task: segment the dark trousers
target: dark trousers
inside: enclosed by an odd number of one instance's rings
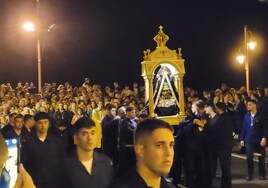
[[[119,160],[118,171],[118,176],[120,176],[124,174],[126,172],[132,167],[136,164],[136,159],[134,151],[134,147],[123,147],[120,152]]]
[[[185,154],[185,158],[184,163],[185,161],[185,186],[189,188],[197,188],[209,187],[209,184],[208,186],[210,179],[209,166],[207,162],[206,161],[204,153],[203,153],[201,149],[200,151],[192,152],[186,152]]]
[[[262,155],[258,157],[259,159],[259,175],[263,177],[265,176],[265,147],[263,147],[259,144],[261,143],[246,143],[246,153],[247,157],[248,173],[249,176],[253,176],[254,168],[254,164],[253,159],[254,153],[258,153]]]
[[[222,173],[221,182],[221,187],[224,188],[230,188],[232,187],[231,176],[231,154],[232,148],[219,148],[217,154],[217,155],[219,159],[221,169]]]
[[[217,158],[218,160],[217,156],[217,152],[216,148],[211,148],[209,152],[209,158],[210,172],[211,178],[215,178],[216,177],[217,167]]]

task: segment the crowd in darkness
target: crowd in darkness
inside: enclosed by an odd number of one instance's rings
[[[3,83],[0,87],[0,123],[1,133],[6,139],[19,137],[22,147],[21,160],[25,162],[25,167],[30,173],[37,187],[57,187],[54,181],[57,173],[54,162],[50,161],[51,158],[60,158],[73,152],[77,146],[84,148],[79,141],[80,129],[86,124],[94,125],[94,131],[87,134],[96,134],[96,145],[94,142],[94,150],[101,155],[95,154],[93,164],[81,164],[91,166],[85,170],[90,174],[99,172],[91,172],[92,165],[99,163],[110,172],[109,160],[113,163],[113,169],[108,177],[113,176],[113,170],[118,177],[123,176],[126,170],[136,163],[134,150],[133,135],[138,123],[148,118],[145,97],[145,88],[135,83],[131,86],[121,87],[117,81],[113,85],[104,87],[96,84],[91,84],[89,78],[85,78],[85,82],[78,86],[74,86],[67,82],[63,84],[45,83],[40,94],[33,83],[19,83],[13,88],[10,83]],[[258,88],[247,92],[245,87],[238,88],[231,88],[223,83],[217,90],[204,90],[201,94],[189,87],[184,88],[186,117],[179,125],[174,125],[175,147],[175,155],[174,162],[169,175],[173,180],[174,185],[183,184],[189,187],[211,187],[216,174],[217,158],[219,159],[222,172],[222,187],[231,187],[230,161],[233,138],[237,136],[241,141],[241,152],[246,152],[248,160],[248,175],[247,180],[251,181],[253,177],[251,159],[254,152],[259,152],[262,156],[260,160],[264,163],[265,149],[267,134],[267,125],[262,125],[254,133],[257,138],[249,138],[250,127],[246,128],[248,124],[255,127],[255,123],[268,122],[268,88]],[[49,123],[49,136],[42,137],[42,123]],[[107,186],[110,180],[104,178],[101,184],[95,184],[101,187]],[[41,155],[48,156],[46,160],[37,162],[34,157],[42,159]],[[260,177],[265,180],[265,169],[260,169]],[[47,153],[35,152],[34,147],[37,151],[44,146]],[[67,162],[71,164],[73,160],[77,160],[77,156],[73,156]],[[46,170],[42,171],[32,166],[35,164]],[[67,171],[76,167],[65,165]],[[90,182],[97,183],[92,180],[80,182],[82,187],[82,182],[86,184]],[[45,147],[42,143],[45,139],[49,141]],[[260,143],[263,148],[258,147],[253,144]],[[37,131],[38,139],[32,135]],[[43,122],[44,119],[49,119],[49,122]],[[262,136],[258,137],[259,131]],[[78,174],[82,172],[75,170]],[[255,116],[257,111],[259,116]],[[81,126],[78,131],[77,126]],[[80,154],[78,150],[78,160]],[[110,158],[103,157],[102,154]],[[52,174],[51,169],[55,169]]]

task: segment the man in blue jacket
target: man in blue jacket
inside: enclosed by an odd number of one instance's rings
[[[260,180],[264,180],[266,179],[265,174],[265,149],[267,137],[267,125],[264,118],[257,111],[257,102],[254,100],[249,100],[247,103],[247,108],[249,112],[245,115],[242,132],[241,133],[241,146],[245,146],[246,148],[247,161],[248,169],[248,176],[245,180],[249,181],[253,180],[253,171],[254,167],[253,158],[254,153],[256,153],[260,154],[259,159],[259,173],[260,177],[259,178]]]

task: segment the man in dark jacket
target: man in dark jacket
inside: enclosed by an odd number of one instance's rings
[[[168,123],[161,120],[155,119],[147,119],[139,123],[135,132],[134,140],[134,144],[136,159],[137,161],[136,166],[130,169],[119,179],[112,184],[109,188],[145,188],[149,187],[168,188],[173,188],[173,185],[165,180],[163,176],[168,174],[171,168],[173,160],[174,154],[174,144],[173,129]]]
[[[208,115],[203,115],[194,119],[193,122],[184,128],[183,136],[184,138],[184,154],[185,172],[185,186],[190,188],[201,187],[208,187],[210,183],[209,163],[208,146],[208,138],[207,131],[204,130],[204,126],[208,123]]]
[[[114,119],[116,115],[116,107],[113,105],[109,104],[108,106],[107,104],[107,114],[104,118],[101,123],[103,136],[102,137],[103,150],[104,154],[109,155],[107,156],[112,156],[113,154],[113,149],[111,145],[112,144],[111,141],[112,140],[114,135],[113,135],[109,126],[111,126],[111,124]]]
[[[221,170],[222,172],[221,183],[221,187],[224,188],[231,188],[232,184],[231,179],[231,154],[232,150],[233,140],[234,123],[232,120],[231,116],[226,111],[226,106],[223,102],[219,102],[214,106],[216,107],[216,111],[219,115],[219,117],[215,125],[216,137],[217,138],[215,142],[216,146],[217,157],[219,158]]]
[[[98,152],[94,151],[97,141],[97,137],[95,123],[91,118],[81,117],[83,118],[78,119],[74,126],[74,142],[76,146],[76,150],[69,156],[63,160],[61,167],[61,174],[60,183],[59,187],[66,188],[107,188],[110,184],[113,178],[113,166],[111,160],[106,156]]]
[[[48,133],[48,131],[50,124],[50,119],[48,114],[44,112],[38,112],[34,117],[36,130],[35,134],[33,134],[32,138],[25,142],[22,148],[21,160],[25,168],[29,173],[32,177],[36,187],[41,188],[58,188],[57,184],[59,175],[59,162],[62,158],[63,154],[62,144],[60,140],[55,136]]]
[[[137,125],[136,118],[136,114],[135,110],[133,106],[127,106],[126,109],[126,118],[121,122],[120,127],[120,142],[119,161],[119,165],[118,174],[121,175],[129,168],[135,164],[135,158],[133,141],[133,137],[135,129]]]
[[[259,159],[259,172],[260,178],[258,179],[264,180],[266,179],[265,174],[265,150],[267,135],[267,125],[265,119],[257,110],[257,102],[254,100],[249,100],[247,103],[247,107],[249,111],[249,113],[245,115],[243,127],[241,135],[241,146],[245,146],[246,148],[247,159],[248,169],[248,176],[246,179],[249,181],[253,180],[253,168],[254,170],[253,161],[253,156],[255,152],[260,154]]]

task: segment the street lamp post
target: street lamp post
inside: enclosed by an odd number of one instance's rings
[[[246,24],[244,27],[244,52],[241,56],[241,53],[238,57],[237,55],[237,61],[242,64],[243,62],[245,66],[246,86],[246,89],[248,93],[250,89],[250,82],[249,65],[250,65],[249,50],[254,50],[256,46],[256,42],[255,42],[251,40],[252,36],[251,30],[250,32],[248,29]]]
[[[41,52],[40,37],[40,33],[37,25],[37,29],[35,25],[35,24],[31,22],[25,22],[23,25],[23,29],[29,32],[34,32],[35,30],[36,34],[36,38],[37,50],[37,56],[38,72],[38,92],[41,93],[42,91],[42,78],[41,71],[42,73],[41,62]]]
[[[40,35],[40,34],[42,31],[40,29],[40,17],[39,12],[40,14],[39,7],[39,0],[36,0],[37,12],[37,24],[35,24],[31,22],[25,22],[23,25],[24,30],[25,30],[29,32],[34,32],[34,30],[36,34],[37,52],[37,56],[38,74],[38,92],[41,93],[42,91],[42,70],[41,53]],[[46,32],[50,32],[55,25],[56,24],[51,24]]]
[[[41,93],[42,91],[42,74],[41,59],[41,54],[40,39],[39,33],[38,31],[37,38],[37,52],[38,68],[38,92]]]
[[[35,32],[36,34],[37,53],[37,57],[38,71],[38,92],[41,93],[42,91],[42,74],[41,57],[41,53],[40,36],[40,27],[39,10],[39,0],[36,0],[37,10],[37,16],[38,18],[37,23],[38,21],[37,25],[31,22],[25,22],[23,25],[23,29],[29,32]],[[54,23],[53,25],[51,27],[53,27]],[[52,28],[48,28],[50,29]]]
[[[249,83],[250,85],[249,80],[249,57],[248,42],[248,34],[247,25],[245,25],[244,28],[244,38],[245,42],[244,40],[245,45],[244,43],[245,47],[245,65],[246,81],[246,86],[247,92],[248,94],[250,86]]]

